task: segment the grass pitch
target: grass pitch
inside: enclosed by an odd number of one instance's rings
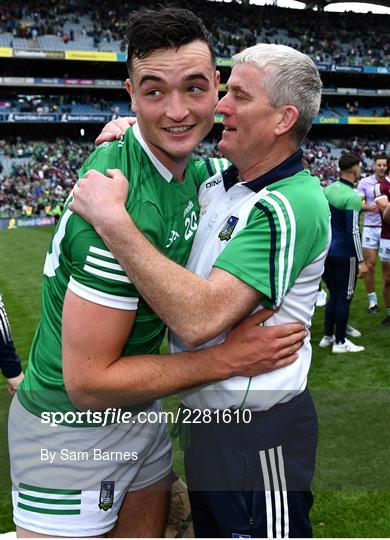
[[[388,537],[390,530],[390,391],[390,331],[379,330],[379,322],[385,316],[382,301],[380,314],[372,316],[367,315],[367,302],[363,284],[359,281],[352,306],[350,323],[360,329],[364,336],[356,340],[367,348],[363,353],[340,355],[332,355],[328,349],[320,349],[317,344],[322,336],[323,308],[316,309],[312,328],[313,358],[309,384],[317,407],[320,424],[320,442],[318,451],[316,476],[314,485],[315,499],[312,515],[315,537]],[[40,315],[40,297],[42,268],[52,228],[36,228],[0,231],[0,287],[12,327],[13,336],[19,354],[25,363],[28,355],[28,350]],[[0,468],[1,472],[0,533],[13,530],[6,434],[7,413],[10,400],[5,390],[4,380],[0,380]],[[174,442],[175,470],[183,475],[182,455]],[[165,400],[165,408],[176,407],[177,400],[173,397]],[[378,292],[381,277],[378,267]]]

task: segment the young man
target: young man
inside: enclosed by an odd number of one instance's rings
[[[351,303],[356,283],[357,271],[363,277],[367,270],[364,260],[361,243],[359,225],[359,214],[362,205],[361,196],[353,189],[360,177],[360,158],[351,152],[342,155],[339,161],[340,179],[326,188],[324,192],[328,200],[331,212],[332,240],[325,266],[324,279],[329,290],[329,298],[325,311],[325,328],[324,335],[319,344],[320,348],[332,345],[332,353],[360,352],[364,350],[364,346],[357,346],[346,338],[349,313]]]
[[[362,210],[364,211],[364,226],[362,236],[362,244],[364,257],[367,268],[367,273],[364,280],[368,295],[368,300],[369,304],[368,311],[371,315],[378,312],[377,297],[375,286],[375,266],[379,248],[381,233],[381,219],[379,211],[375,203],[374,189],[377,183],[382,181],[385,177],[387,164],[385,155],[379,154],[375,158],[374,174],[364,178],[359,182],[357,189],[363,200]]]
[[[98,536],[110,531],[111,537],[163,536],[169,497],[168,488],[172,457],[164,422],[145,422],[145,417],[158,418],[160,405],[156,398],[198,385],[237,375],[251,375],[284,366],[293,361],[305,333],[301,324],[280,328],[258,329],[256,325],[266,318],[259,315],[243,323],[243,335],[234,332],[229,341],[210,350],[166,356],[157,356],[165,328],[137,291],[114,256],[93,228],[71,212],[68,202],[54,235],[44,268],[42,319],[33,342],[26,377],[12,405],[10,416],[9,441],[13,487],[14,517],[19,536]],[[128,88],[139,123],[138,129],[128,132],[124,140],[97,149],[87,161],[80,174],[87,177],[100,171],[115,178],[109,169],[121,168],[133,187],[126,201],[126,210],[155,246],[181,265],[186,262],[197,225],[198,211],[197,184],[208,175],[205,163],[195,164],[190,158],[191,150],[208,132],[212,124],[219,80],[215,67],[210,37],[199,19],[187,10],[169,8],[158,11],[146,10],[131,14],[128,30]],[[119,407],[126,418],[117,416]],[[117,527],[112,531],[120,511]]]
[[[381,214],[381,220],[382,224],[379,248],[379,256],[381,261],[383,281],[383,297],[386,310],[386,317],[381,323],[382,328],[390,328],[390,224],[386,221],[384,212],[390,201],[390,178],[386,175],[374,186],[375,201]],[[387,174],[389,159],[387,159]]]
[[[114,183],[102,175],[81,180],[72,207],[95,226],[144,296],[174,332],[171,340],[173,351],[199,345],[207,334],[209,341],[204,347],[229,339],[229,329],[246,313],[262,304],[279,309],[266,324],[300,320],[309,326],[329,243],[329,207],[318,182],[304,169],[299,145],[309,130],[320,104],[321,83],[317,69],[308,57],[288,47],[276,45],[255,45],[236,56],[227,89],[216,110],[224,116],[224,132],[219,148],[235,165],[202,184],[200,188],[201,218],[186,270],[160,254],[138,230],[123,208],[128,183],[117,170]],[[185,462],[196,536],[204,537],[311,537],[309,513],[312,503],[310,488],[314,467],[317,434],[315,412],[306,384],[311,357],[310,341],[306,339],[295,364],[266,376],[236,377],[221,383],[207,384],[182,393],[184,426],[191,432]],[[115,213],[115,220],[108,220],[100,211],[107,206]],[[143,252],[143,262],[133,255]],[[252,420],[246,424],[248,411]]]

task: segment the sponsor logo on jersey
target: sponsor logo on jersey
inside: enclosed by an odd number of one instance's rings
[[[221,241],[228,241],[231,237],[236,226],[238,222],[239,218],[238,218],[234,216],[230,216],[223,228],[220,232],[218,236]]]
[[[194,206],[194,204],[192,200],[189,200],[187,205],[184,211],[183,216],[184,218],[188,213]]]
[[[172,230],[169,238],[168,242],[165,247],[168,248],[173,244],[173,242],[177,240],[180,236],[178,232],[174,230]]]
[[[106,511],[113,507],[114,497],[115,481],[101,481],[101,487],[99,499],[99,508]]]
[[[213,187],[217,185],[222,182],[222,177],[217,178],[219,179],[213,180],[212,180],[206,183],[205,187],[208,188]]]

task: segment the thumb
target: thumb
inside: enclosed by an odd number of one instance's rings
[[[107,169],[106,171],[106,175],[111,178],[114,179],[125,178],[122,172],[118,169]]]

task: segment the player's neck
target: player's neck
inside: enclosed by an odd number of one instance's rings
[[[191,156],[192,155],[188,155],[183,157],[176,157],[169,154],[165,152],[160,148],[151,144],[150,142],[146,141],[149,148],[156,158],[171,172],[175,179],[180,181],[184,180],[185,172],[186,167]]]

